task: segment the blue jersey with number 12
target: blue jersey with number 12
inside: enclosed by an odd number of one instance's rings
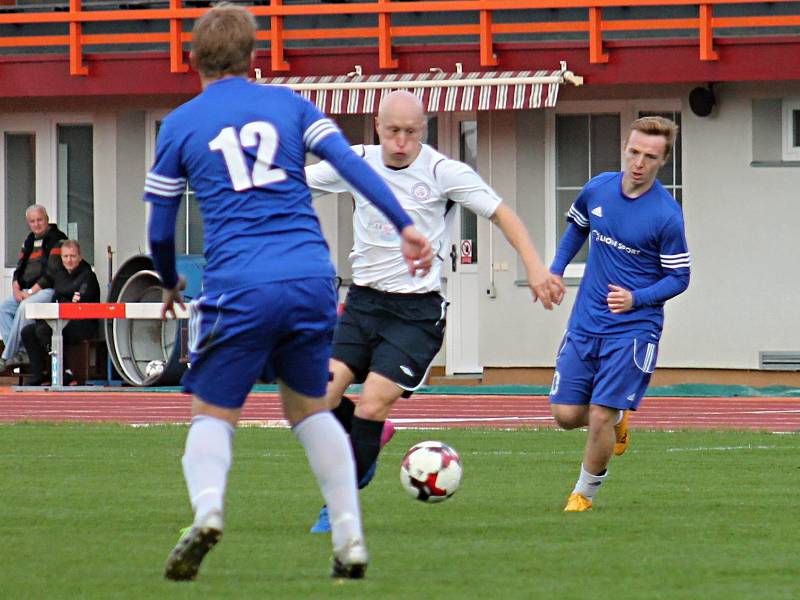
[[[260,283],[314,277],[331,277],[335,274],[305,180],[304,167],[307,150],[323,156],[347,143],[336,126],[312,104],[288,89],[254,84],[240,77],[228,77],[208,85],[203,93],[178,108],[164,119],[158,137],[155,162],[146,179],[145,199],[156,204],[179,204],[187,181],[200,205],[204,229],[204,253],[208,262],[203,276],[206,289],[223,289],[256,285]]]

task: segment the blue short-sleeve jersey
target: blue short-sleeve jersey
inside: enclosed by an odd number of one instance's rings
[[[688,285],[690,273],[690,255],[687,245],[681,208],[672,195],[656,180],[647,192],[636,198],[631,198],[622,193],[622,172],[600,174],[587,183],[569,210],[567,219],[588,236],[590,245],[586,268],[569,322],[568,329],[587,335],[617,337],[642,335],[655,340],[659,339],[663,326],[663,305],[667,299],[685,290]],[[634,292],[634,308],[626,313],[614,314],[609,309],[606,301],[610,283]]]
[[[208,85],[204,92],[178,108],[164,119],[158,136],[155,162],[146,179],[145,200],[167,206],[180,203],[187,181],[200,205],[204,229],[204,253],[208,262],[203,275],[207,290],[255,285],[259,283],[313,277],[331,277],[335,274],[306,183],[304,171],[306,151],[316,151],[328,136],[342,137],[339,129],[312,104],[288,89],[254,84],[240,77],[228,77]]]

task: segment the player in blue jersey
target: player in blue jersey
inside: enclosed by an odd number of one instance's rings
[[[347,436],[324,403],[337,301],[333,269],[303,172],[307,150],[329,161],[382,211],[400,234],[409,271],[426,273],[433,256],[429,242],[417,231],[384,182],[355,154],[334,124],[307,101],[286,88],[259,85],[246,81],[255,42],[255,19],[246,9],[223,3],[211,9],[194,24],[191,59],[200,76],[203,92],[171,113],[164,121],[158,137],[155,162],[146,179],[145,198],[152,206],[148,233],[151,250],[164,287],[163,316],[174,315],[175,303],[182,304],[183,283],[176,274],[174,237],[177,212],[187,182],[195,192],[203,216],[206,260],[203,295],[197,302],[190,326],[195,334],[190,352],[191,368],[183,379],[184,391],[192,393],[192,419],[182,463],[195,519],[167,559],[165,577],[175,580],[193,579],[205,554],[216,544],[223,532],[223,502],[232,456],[233,431],[248,393],[257,379],[278,381],[285,414],[305,452],[332,515],[333,577],[362,578],[368,559],[361,523],[352,453]]]
[[[627,412],[637,409],[655,367],[659,340],[663,329],[663,304],[689,287],[690,257],[686,242],[682,210],[671,194],[655,178],[668,158],[679,128],[670,120],[660,117],[643,117],[632,123],[624,148],[623,172],[599,174],[586,184],[567,213],[568,225],[550,269],[554,280],[561,281],[565,268],[589,237],[589,252],[584,274],[557,358],[550,399],[553,416],[562,428],[571,429],[588,426],[588,436],[579,478],[564,511],[577,512],[591,509],[593,497],[605,479],[612,454],[621,455],[628,446]]]

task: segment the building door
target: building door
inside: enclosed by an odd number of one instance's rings
[[[447,375],[482,373],[479,353],[479,329],[478,325],[480,289],[478,273],[478,264],[483,258],[477,232],[477,216],[472,212],[455,204],[450,210],[452,214],[448,214],[450,245],[446,250],[444,274],[447,279],[445,292],[449,302],[445,343],[446,353],[445,362]],[[440,150],[446,155],[456,158],[477,169],[477,122],[474,115],[461,113],[447,113],[440,116],[439,133]]]
[[[30,231],[25,220],[25,211],[31,204],[40,204],[46,208],[52,221],[56,221],[56,210],[55,177],[53,169],[53,132],[47,119],[36,116],[16,115],[0,118],[0,179],[3,183],[0,187],[0,216],[4,242],[0,246],[0,259],[3,265],[3,284],[0,296],[4,298],[10,295],[13,270],[16,265],[21,244]]]

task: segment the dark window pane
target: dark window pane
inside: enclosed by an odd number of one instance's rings
[[[608,115],[592,115],[591,120],[591,176],[593,177],[601,173],[620,170],[621,143],[620,138],[620,118],[618,114],[610,114]]]
[[[199,204],[196,200],[194,192],[186,194],[184,200],[188,213],[188,222],[189,220],[188,231],[189,237],[187,250],[189,254],[203,254],[203,226],[202,217]]]
[[[800,147],[800,110],[792,110],[792,128],[793,136],[792,134],[793,144],[794,147]]]
[[[460,124],[459,154],[460,160],[477,170],[477,121],[461,121]],[[470,210],[463,208],[461,210],[461,240],[470,239],[472,242],[472,264],[477,264],[479,255],[478,250],[477,223],[477,216]]]
[[[435,114],[428,117],[427,124],[427,139],[426,143],[435,149],[439,148],[438,147],[438,118]]]
[[[35,156],[36,144],[35,134],[29,133],[6,133],[4,137],[5,153],[5,267],[15,267],[18,260],[19,251],[23,241],[30,231],[25,218],[25,209],[36,202],[36,189],[35,180],[36,160]]]
[[[94,265],[93,167],[93,126],[85,125],[57,125],[58,149],[58,222],[61,229],[70,237],[79,241],[83,258]]]
[[[186,200],[189,195],[193,196],[194,194],[187,186],[187,190],[184,194],[178,214],[176,226],[175,245],[176,249],[176,253],[180,255],[187,254],[187,230]]]
[[[587,115],[557,115],[556,120],[556,187],[581,186],[589,179],[589,120]]]
[[[676,185],[682,185],[682,135],[680,128],[673,147],[675,175],[675,181]],[[681,128],[681,115],[679,112],[674,114],[674,122]]]

